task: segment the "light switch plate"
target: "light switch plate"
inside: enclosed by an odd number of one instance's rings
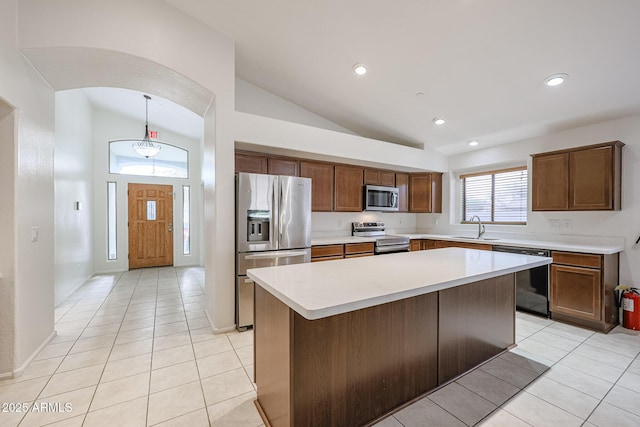
[[[37,227],[32,227],[31,230],[31,242],[34,243],[38,241],[39,235],[39,228]]]

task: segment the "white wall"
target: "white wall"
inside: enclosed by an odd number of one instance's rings
[[[513,231],[528,233],[533,236],[558,239],[568,239],[578,236],[601,238],[616,237],[625,239],[625,250],[620,256],[620,284],[640,284],[640,248],[633,244],[640,234],[640,143],[640,115],[637,115],[582,127],[545,136],[526,140],[484,150],[449,157],[450,167],[454,173],[448,174],[450,185],[443,188],[444,198],[451,203],[444,203],[441,225],[436,227],[429,221],[418,221],[418,227],[429,228],[445,231],[456,230],[470,230],[476,226],[469,225],[459,226],[459,207],[455,204],[457,183],[455,173],[472,170],[489,169],[498,166],[518,164],[531,166],[531,154],[610,141],[619,140],[626,144],[622,150],[622,211],[587,212],[529,212],[527,226],[495,226],[487,225],[487,233]],[[571,227],[550,228],[549,219],[569,220]]]
[[[128,137],[140,137],[144,132],[144,123],[96,108],[93,114],[93,132],[91,139],[93,146],[92,168],[93,174],[93,201],[94,215],[93,232],[95,236],[95,243],[92,248],[96,273],[115,272],[128,270],[128,204],[127,189],[129,183],[161,184],[172,185],[174,194],[173,211],[174,226],[173,241],[175,266],[200,265],[200,229],[202,206],[200,192],[201,174],[200,153],[200,140],[195,140],[172,132],[157,126],[153,126],[154,131],[158,129],[161,141],[188,150],[190,162],[189,167],[189,179],[148,177],[113,174],[109,174],[108,140]],[[115,182],[117,195],[117,260],[108,260],[107,245],[107,182]],[[183,205],[182,190],[183,185],[189,185],[192,190],[191,199],[191,253],[187,255],[183,254],[182,228],[183,220]]]
[[[18,0],[0,2],[0,92],[0,97],[16,109],[14,140],[10,141],[5,128],[3,144],[13,144],[13,156],[0,160],[2,167],[13,171],[15,199],[3,197],[2,203],[8,203],[7,210],[13,210],[14,240],[3,241],[3,245],[13,245],[13,260],[8,265],[7,279],[13,277],[14,299],[14,314],[12,319],[0,318],[4,322],[14,322],[8,327],[13,330],[15,341],[12,349],[0,353],[3,358],[10,352],[13,356],[11,361],[0,361],[2,367],[10,366],[14,373],[19,373],[34,353],[53,333],[54,286],[53,249],[54,230],[53,221],[53,172],[54,122],[53,118],[54,100],[53,91],[18,51],[16,23]],[[32,227],[37,227],[38,241],[32,242]],[[1,336],[0,346],[11,346],[11,341]],[[3,286],[12,286],[4,280],[0,279]],[[8,184],[4,182],[0,185],[4,187]],[[6,324],[1,329],[6,329]]]
[[[96,0],[65,0],[54,2],[46,0],[20,0],[18,35],[21,47],[32,60],[37,60],[38,70],[45,75],[57,90],[91,86],[113,86],[135,89],[157,94],[187,107],[192,106],[183,94],[192,93],[201,100],[215,98],[204,111],[195,111],[204,116],[203,184],[204,192],[204,222],[207,233],[205,244],[205,286],[207,294],[207,310],[215,330],[224,331],[234,327],[234,219],[227,211],[234,202],[233,156],[234,66],[234,41],[165,3],[152,0],[114,0],[107,2]],[[8,20],[16,16],[15,11],[9,11]]]
[[[317,238],[337,236],[350,236],[352,232],[352,222],[384,222],[387,233],[411,233],[415,231],[416,225],[417,214],[413,213],[352,212],[314,212],[312,215],[312,239]]]
[[[355,135],[356,133],[328,120],[297,105],[242,79],[236,77],[235,100],[235,110],[242,112],[306,125],[319,128],[341,132]]]
[[[59,305],[93,274],[93,169],[92,116],[90,103],[80,90],[58,91],[55,96],[55,159],[54,163],[55,199],[55,305]],[[81,210],[76,210],[76,202],[81,202]]]
[[[428,147],[420,149],[344,133],[241,112],[235,112],[235,140],[244,147],[257,146],[256,150],[265,149],[302,157],[323,158],[349,163],[383,167],[400,170],[412,171],[446,171],[448,167],[447,157],[441,153]],[[311,152],[316,156],[304,156]]]
[[[1,196],[0,209],[0,234],[3,242],[0,246],[0,378],[7,376],[13,372],[14,334],[15,275],[14,228],[15,221],[14,214],[14,201],[15,197],[14,184],[14,165],[15,153],[14,116],[10,106],[0,99],[0,109],[2,113],[0,117],[0,192]]]

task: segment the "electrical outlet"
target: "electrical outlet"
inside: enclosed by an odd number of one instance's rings
[[[568,229],[572,229],[572,220],[570,219],[563,219],[562,221],[561,228]]]
[[[32,227],[31,230],[31,242],[34,243],[38,241],[39,235],[39,228],[37,227]]]
[[[342,226],[342,220],[338,220],[338,228],[341,228]]]
[[[550,228],[555,229],[559,229],[560,227],[560,220],[558,219],[550,219],[548,220],[549,226]]]
[[[437,225],[435,226],[439,225],[439,220],[440,219],[436,218],[434,220],[434,225]]]

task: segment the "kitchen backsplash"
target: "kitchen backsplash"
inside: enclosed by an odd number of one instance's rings
[[[384,222],[387,233],[421,234],[446,235],[465,235],[474,236],[477,232],[477,224],[461,224],[449,225],[444,223],[442,214],[388,213],[366,211],[346,213],[332,212],[312,212],[312,238],[351,236],[351,222]],[[554,241],[579,244],[624,244],[625,239],[617,236],[603,236],[583,235],[575,233],[544,233],[528,231],[526,226],[501,226],[487,225],[485,236],[504,239],[544,241]]]
[[[418,214],[412,213],[392,213],[372,212],[369,211],[365,212],[351,212],[347,213],[333,212],[312,212],[312,238],[340,236],[347,236],[351,235],[351,226],[352,222],[384,222],[387,233],[413,233],[417,231],[416,218]],[[426,232],[426,230],[420,230],[420,232]]]

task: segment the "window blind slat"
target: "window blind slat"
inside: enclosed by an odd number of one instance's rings
[[[526,223],[527,215],[527,171],[525,167],[521,169],[489,172],[485,174],[476,174],[467,176],[461,179],[462,190],[461,192],[463,199],[461,204],[463,221],[468,221],[475,215],[479,216],[483,222],[518,223]]]

